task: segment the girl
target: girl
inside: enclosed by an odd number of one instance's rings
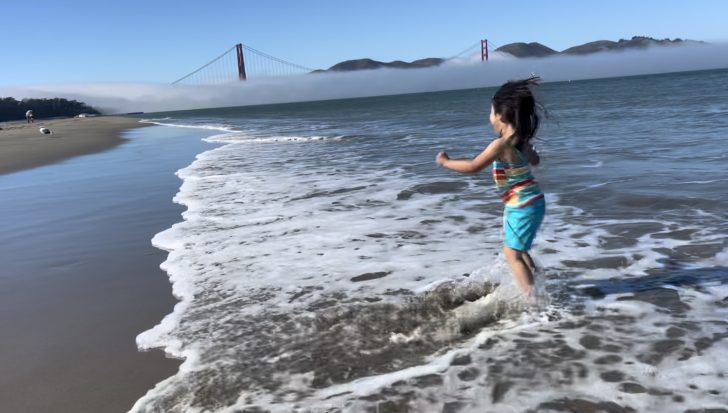
[[[490,116],[490,123],[498,136],[474,159],[452,160],[444,151],[437,154],[436,164],[461,173],[476,173],[493,163],[493,177],[498,191],[505,205],[504,214],[504,253],[519,289],[529,295],[533,295],[535,266],[528,252],[545,213],[545,205],[544,196],[532,175],[530,165],[538,165],[540,159],[531,142],[539,126],[539,116],[536,110],[542,107],[536,102],[531,88],[537,86],[539,78],[533,77],[527,80],[509,81],[499,88],[492,100]]]

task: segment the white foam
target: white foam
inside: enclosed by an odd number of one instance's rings
[[[728,179],[712,179],[710,180],[698,180],[692,181],[678,182],[675,184],[708,184],[713,183],[726,181]]]
[[[170,355],[185,359],[177,375],[159,384],[131,409],[140,412],[189,384],[195,372],[215,367],[215,363],[234,363],[232,348],[218,348],[233,332],[210,328],[210,320],[238,322],[277,315],[312,317],[313,306],[340,293],[339,303],[358,303],[373,297],[387,303],[404,306],[403,290],[422,296],[444,285],[488,282],[500,285],[490,295],[454,309],[450,321],[466,323],[497,312],[496,306],[519,299],[501,254],[501,207],[498,200],[472,196],[483,189],[463,177],[415,174],[400,166],[339,157],[320,148],[328,140],[341,140],[341,135],[257,137],[249,132],[226,130],[226,134],[207,139],[227,144],[199,155],[190,166],[177,172],[183,183],[174,201],[186,206],[184,221],[154,236],[153,245],[170,252],[162,268],[168,272],[175,296],[181,300],[160,324],[136,337],[141,349],[161,347]],[[694,241],[656,236],[671,232],[671,223],[656,219],[612,220],[590,218],[585,210],[561,205],[557,195],[547,195],[548,215],[532,252],[547,276],[538,279],[542,291],[552,284],[564,284],[563,278],[582,281],[645,276],[665,259],[664,249],[674,249]],[[457,352],[469,352],[479,358],[477,347],[493,336],[514,339],[519,332],[550,323],[541,312],[534,317],[502,321],[443,354],[436,354],[422,364],[330,386],[309,394],[305,404],[316,408],[351,403],[352,395],[369,395],[395,382],[433,373],[444,373]],[[288,392],[311,391],[312,374],[280,371],[276,379],[289,383],[278,395],[243,389],[236,405],[219,411],[231,411],[253,403],[274,411],[288,411],[301,403],[286,399]],[[602,302],[587,304],[590,312],[600,308],[646,319],[644,346],[661,331],[650,324],[664,321],[647,303],[618,301],[616,294]],[[604,244],[617,235],[612,229],[623,224],[658,226],[637,238],[637,246],[627,243],[605,251]],[[406,331],[384,331],[389,343],[404,344],[423,339],[423,328]],[[695,300],[693,317],[708,317],[708,299],[689,293],[683,298]],[[592,377],[572,389],[575,393],[593,394],[604,382]],[[699,225],[681,225],[703,241],[716,240],[719,235],[704,231]],[[544,387],[537,395],[524,395],[524,403],[538,403],[558,394]],[[417,190],[419,184],[453,182],[451,190]],[[509,358],[518,349],[504,344],[488,356]],[[269,363],[278,363],[296,353],[275,353],[262,356]],[[563,332],[566,341],[577,348],[581,331]],[[594,259],[621,258],[623,265],[592,265]],[[473,402],[488,407],[489,395],[470,394]],[[557,306],[546,306],[548,311],[560,311],[559,320],[570,317]],[[714,258],[718,262],[728,261],[728,252],[724,251]],[[179,409],[195,411],[183,397]],[[708,365],[701,362],[690,368],[705,372]],[[635,374],[646,366],[635,364],[629,374]],[[240,336],[230,346],[246,346]],[[445,337],[453,326],[444,325],[441,332]],[[292,142],[306,142],[312,145],[286,145]],[[640,399],[629,399],[636,406],[642,406]],[[609,397],[625,396],[610,390]],[[706,364],[713,353],[704,353]],[[690,401],[701,402],[695,394]],[[657,384],[666,385],[673,377]]]
[[[229,134],[225,135],[219,135],[215,137],[206,138],[205,140],[211,142],[234,143],[298,143],[324,141],[339,141],[345,138],[345,136],[274,136],[262,138],[251,137],[245,134]]]
[[[195,124],[186,123],[183,121],[177,121],[171,118],[167,117],[166,118],[152,119],[143,119],[139,121],[142,123],[147,123],[151,124],[181,128],[187,128],[218,131],[229,132],[236,132],[235,128],[229,125],[223,124],[209,124],[211,123]]]
[[[603,166],[603,161],[597,161],[589,164],[579,165],[579,167],[584,168],[599,168]]]

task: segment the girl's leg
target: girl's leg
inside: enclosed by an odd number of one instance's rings
[[[527,251],[522,251],[522,256],[524,261],[531,271],[532,275],[536,273],[536,266],[532,259]]]
[[[511,247],[504,246],[504,254],[511,269],[517,285],[522,292],[527,294],[531,294],[533,290],[534,282],[533,274],[523,255],[527,256],[527,253],[509,248]],[[532,263],[529,256],[528,260]]]

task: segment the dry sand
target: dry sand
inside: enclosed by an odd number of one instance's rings
[[[4,122],[0,124],[0,170],[0,174],[12,172],[35,167],[66,159],[74,156],[98,152],[122,143],[121,132],[128,129],[145,126],[133,117],[99,117],[38,120],[30,124],[25,121]],[[39,132],[40,126],[50,129],[53,133],[49,135],[45,135]]]

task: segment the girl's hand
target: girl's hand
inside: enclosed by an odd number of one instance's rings
[[[436,162],[439,166],[443,166],[446,161],[450,159],[446,152],[444,151],[442,151],[438,153],[436,157]]]

